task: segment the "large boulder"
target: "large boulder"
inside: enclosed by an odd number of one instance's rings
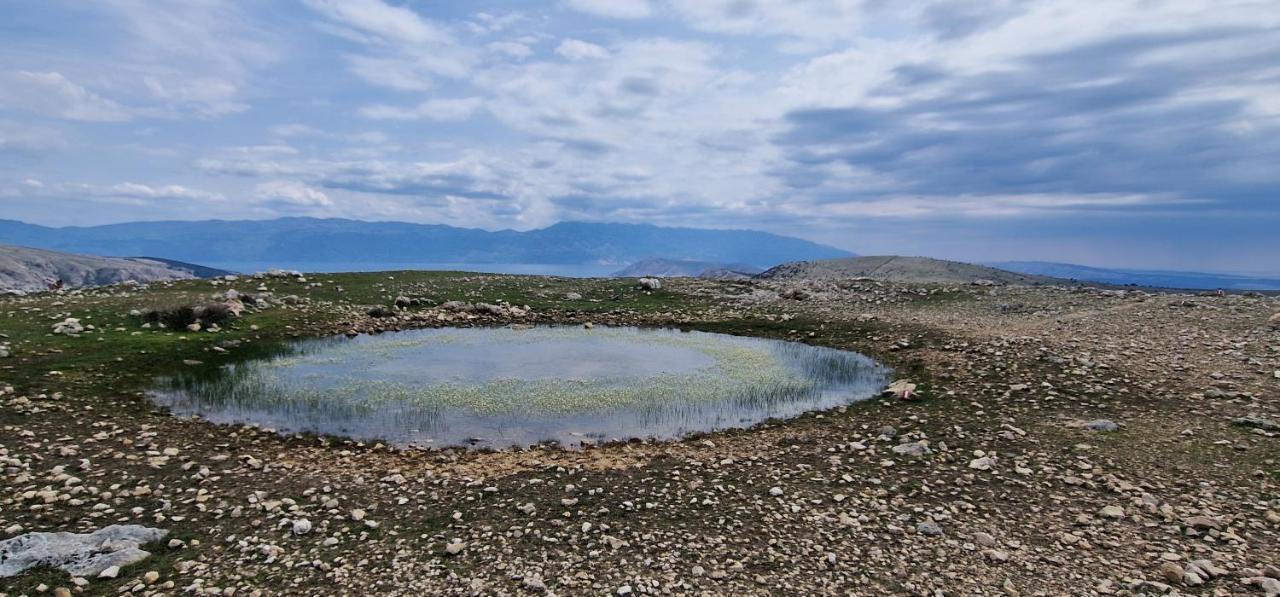
[[[660,289],[662,286],[661,281],[657,278],[648,277],[639,279],[639,285],[641,289],[651,291]]]
[[[1274,329],[1280,330],[1280,312],[1277,312],[1270,317],[1268,321],[1269,325]]]
[[[34,567],[41,566],[57,567],[75,577],[95,577],[109,568],[126,566],[147,559],[151,553],[141,549],[141,545],[161,540],[168,534],[168,530],[132,525],[112,525],[91,533],[81,534],[66,532],[33,532],[0,541],[0,578],[14,576]]]
[[[85,327],[80,323],[79,319],[73,318],[67,318],[62,321],[54,324],[52,332],[57,335],[62,335],[75,336],[85,331]]]

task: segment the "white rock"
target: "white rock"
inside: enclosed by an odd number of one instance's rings
[[[1124,518],[1125,514],[1124,510],[1119,506],[1113,505],[1109,505],[1104,507],[1099,511],[1099,515],[1104,518],[1117,519]]]
[[[57,567],[76,577],[95,577],[113,567],[120,568],[147,559],[151,554],[138,546],[160,540],[167,535],[168,531],[136,525],[112,525],[91,533],[83,534],[64,532],[34,532],[0,541],[0,578],[14,576],[32,567],[47,566]]]
[[[972,460],[969,464],[969,468],[975,470],[986,471],[991,469],[994,464],[994,460],[990,457],[985,456]]]
[[[312,523],[306,518],[294,520],[292,523],[292,532],[297,535],[303,535],[309,533],[312,529]]]

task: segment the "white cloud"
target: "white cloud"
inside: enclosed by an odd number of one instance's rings
[[[123,121],[132,118],[127,109],[115,102],[100,96],[69,80],[59,72],[41,72],[17,71],[0,75],[0,107],[27,111],[47,116],[72,120],[95,121]]]
[[[468,119],[479,109],[483,106],[483,100],[477,96],[468,98],[446,98],[429,100],[411,108],[402,108],[393,106],[379,105],[369,106],[361,109],[360,114],[366,118],[388,120],[407,120],[426,119],[440,121],[454,121]]]
[[[226,199],[222,194],[194,189],[179,185],[163,185],[155,186],[131,182],[126,182],[106,187],[101,187],[90,185],[83,185],[79,188],[90,194],[103,196],[114,197],[157,199],[169,199],[221,201]]]
[[[867,8],[871,3],[860,0],[798,1],[792,0],[669,0],[675,11],[696,29],[724,34],[777,36],[807,42],[790,47],[799,50],[810,49],[816,44],[824,45],[839,41],[851,42],[863,37],[859,34],[870,19]],[[885,3],[889,6],[898,7],[900,3]]]
[[[518,59],[522,59],[527,58],[533,54],[533,50],[527,45],[522,43],[511,41],[498,41],[488,44],[487,48],[492,52]]]
[[[933,218],[941,215],[975,218],[1013,218],[1049,213],[1087,212],[1102,209],[1108,209],[1198,204],[1205,201],[1186,200],[1139,194],[1034,194],[935,196],[904,196],[822,204],[818,206],[797,203],[784,205],[780,210],[789,215],[802,215],[810,210],[819,209],[830,217],[848,219],[863,217],[884,218]]]
[[[393,6],[379,0],[307,0],[307,5],[329,19],[331,23],[325,30],[364,45],[366,53],[345,56],[351,71],[371,84],[401,91],[424,91],[432,88],[436,77],[458,78],[466,75],[475,60],[475,49],[460,44],[446,27],[422,16],[407,7]]]
[[[258,184],[255,188],[255,198],[261,201],[276,203],[281,203],[296,207],[331,207],[334,203],[325,193],[304,183],[297,181],[277,180]]]
[[[651,7],[648,0],[567,0],[568,6],[579,11],[597,16],[612,18],[631,19],[648,17],[651,13]]]
[[[566,39],[559,44],[555,51],[559,55],[570,60],[604,59],[610,56],[609,51],[603,47],[592,43],[574,39]]]
[[[158,2],[142,0],[104,0],[91,6],[106,13],[100,21],[122,36],[113,46],[107,58],[111,66],[94,73],[110,82],[112,97],[129,97],[140,115],[169,117],[193,114],[200,117],[215,117],[243,111],[250,107],[243,99],[245,88],[251,85],[255,72],[278,62],[280,33],[276,30],[267,31],[251,21],[237,4],[207,1],[179,2]]]
[[[29,156],[37,156],[65,148],[68,144],[61,131],[20,122],[0,119],[0,154],[8,153]]]
[[[333,20],[344,24],[359,32],[388,42],[415,45],[450,42],[451,38],[447,31],[408,8],[386,4],[380,0],[304,0],[307,5]]]
[[[179,184],[157,185],[132,182],[125,182],[108,185],[66,182],[51,184],[32,178],[27,178],[17,190],[19,196],[30,198],[53,199],[66,199],[119,205],[164,207],[170,203],[188,204],[192,203],[205,204],[226,202],[226,196],[220,193],[202,190]]]

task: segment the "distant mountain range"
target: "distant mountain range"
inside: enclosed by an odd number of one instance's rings
[[[141,258],[118,258],[81,255],[38,249],[0,245],[0,292],[36,292],[46,290],[58,282],[69,288],[114,284],[129,281],[144,283],[226,275],[224,271],[168,260]]]
[[[1131,285],[1166,288],[1193,289],[1257,290],[1280,290],[1280,278],[1214,273],[1100,268],[1060,263],[1028,261],[1010,261],[986,264],[993,267],[1028,274],[1116,285]]]
[[[851,255],[846,251],[800,239],[756,231],[657,227],[650,225],[568,222],[525,232],[506,230],[493,232],[447,226],[392,222],[370,222],[336,219],[288,218],[272,220],[234,221],[178,221],[138,222],[86,227],[54,228],[0,219],[0,242],[67,252],[103,255],[148,255],[196,263],[263,262],[316,263],[409,263],[413,262],[468,263],[629,264],[658,254],[678,259],[722,263],[744,263],[764,267],[791,261],[833,258]]]
[[[748,275],[760,273],[763,269],[749,264],[741,263],[719,263],[702,261],[655,258],[646,259],[633,263],[627,267],[614,273],[615,277],[636,277],[643,276],[666,277],[698,277],[709,271],[716,270],[724,270]]]

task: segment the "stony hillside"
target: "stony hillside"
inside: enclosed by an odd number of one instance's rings
[[[144,283],[154,281],[187,279],[196,277],[191,270],[155,260],[88,256],[14,246],[0,245],[0,292],[30,292],[46,290],[59,279],[67,287],[77,287],[113,284],[131,280]]]
[[[786,263],[768,270],[757,277],[764,279],[795,280],[805,279],[824,280],[861,278],[904,283],[924,283],[963,284],[988,282],[1003,285],[1061,284],[1062,280],[1043,276],[1022,274],[980,265],[921,257],[883,256],[863,256],[840,259]]]

